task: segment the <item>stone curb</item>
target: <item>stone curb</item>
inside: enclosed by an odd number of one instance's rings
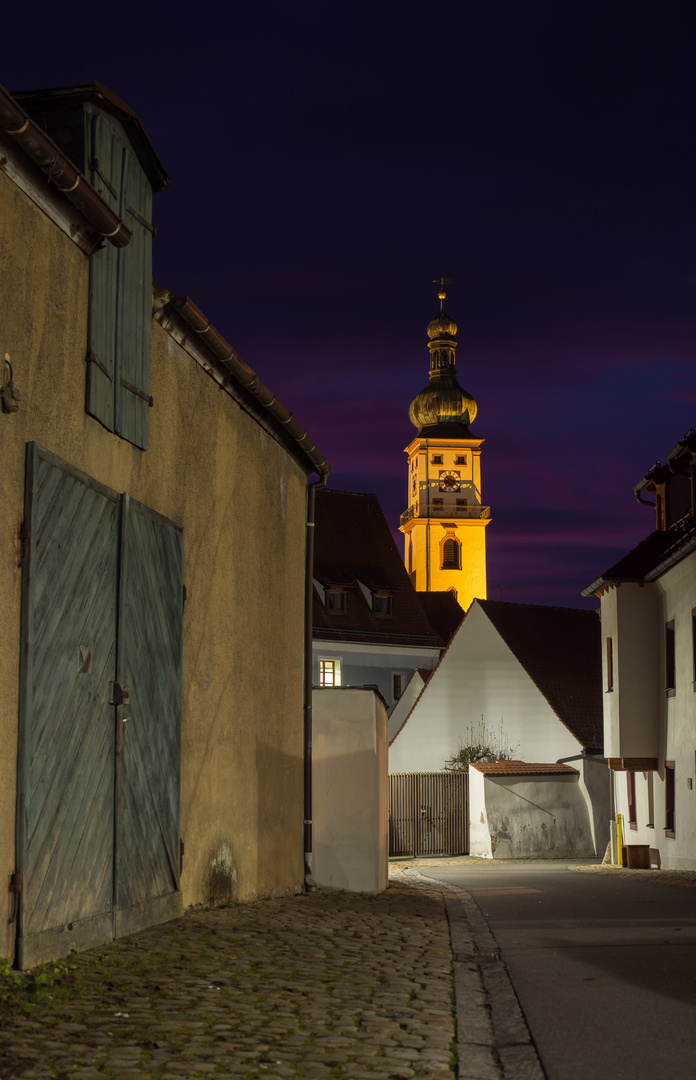
[[[449,920],[454,969],[456,1024],[458,1056],[458,1080],[544,1080],[545,1075],[506,967],[501,958],[497,942],[478,906],[468,892],[414,870],[405,873],[406,879],[416,877],[444,889]]]

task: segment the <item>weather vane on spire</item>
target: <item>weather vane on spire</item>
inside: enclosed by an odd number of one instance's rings
[[[440,301],[440,310],[443,311],[443,302],[446,297],[445,285],[454,284],[454,279],[445,278],[444,271],[441,275],[440,279],[434,279],[433,283],[441,285],[438,293],[438,297]]]

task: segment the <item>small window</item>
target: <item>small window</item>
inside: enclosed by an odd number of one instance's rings
[[[467,465],[467,459],[466,455],[458,455],[455,459],[455,464],[460,465]]]
[[[319,659],[319,685],[322,687],[337,687],[341,685],[341,661],[334,658],[332,659]]]
[[[456,506],[461,508],[465,508],[468,504],[468,500],[464,497],[465,498],[456,498]]]
[[[400,673],[393,673],[393,699],[396,703],[402,695],[403,691],[403,675]]]
[[[630,771],[626,773],[627,781],[628,809],[628,820],[630,829],[637,830],[636,784],[635,781],[635,772]]]
[[[326,596],[326,605],[328,610],[336,612],[345,613],[346,607],[346,594],[341,591],[327,591]]]
[[[460,546],[457,540],[453,538],[447,538],[442,545],[442,569],[460,569]]]
[[[613,655],[613,639],[607,636],[606,641],[606,692],[612,692],[614,688]]]
[[[444,500],[440,498],[433,498],[433,507],[436,508],[442,508],[444,505]]]
[[[675,838],[675,761],[669,761],[665,763],[665,835],[669,838]]]
[[[431,459],[431,463],[440,465],[443,464],[443,456],[441,455],[433,455]]]
[[[373,611],[375,615],[382,616],[392,616],[392,600],[390,596],[384,595],[373,595]]]
[[[696,609],[692,609],[691,614],[692,651],[692,687],[695,692],[696,690]]]
[[[667,697],[675,696],[676,692],[675,642],[675,622],[672,620],[665,625],[665,665],[666,675],[665,686]]]

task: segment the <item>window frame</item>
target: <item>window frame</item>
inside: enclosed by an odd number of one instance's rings
[[[664,640],[665,650],[665,692],[667,697],[672,697],[676,696],[676,643],[675,620],[671,619],[665,625],[665,636]]]
[[[461,570],[461,544],[455,536],[451,535],[446,535],[441,542],[440,555],[440,566],[441,570]],[[456,557],[454,561],[448,562],[446,556],[446,550],[450,542],[453,546],[456,553]]]
[[[675,771],[675,760],[665,761],[665,828],[664,826],[665,837],[674,839],[676,830],[676,794]]]
[[[614,668],[613,645],[613,638],[607,635],[606,642],[606,693],[610,693],[614,691]]]
[[[628,823],[631,830],[637,831],[638,827],[637,820],[636,781],[636,775],[634,771],[626,771],[627,787],[628,811]]]
[[[324,688],[336,688],[342,686],[342,663],[341,658],[333,657],[318,657],[319,671],[319,687]],[[329,682],[324,681],[324,665],[330,665],[333,675],[333,680]]]

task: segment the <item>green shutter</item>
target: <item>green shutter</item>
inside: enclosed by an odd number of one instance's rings
[[[120,250],[105,240],[103,246],[90,257],[89,336],[87,359],[87,411],[111,431],[115,430],[114,383],[117,360],[118,339],[117,326],[119,260]],[[125,148],[115,137],[114,129],[105,116],[98,111],[87,113],[88,174],[91,182],[115,212],[121,216],[121,201]]]
[[[124,163],[122,212],[125,221],[134,234],[130,245],[120,251],[119,309],[118,315],[119,341],[118,353],[120,360],[119,384],[116,388],[116,429],[121,436],[143,449],[147,449],[151,320],[152,314],[152,233],[149,224],[152,214],[152,191],[148,180],[135,157],[127,151]]]
[[[92,106],[87,106],[88,174],[93,185],[132,230],[133,238],[125,248],[116,248],[107,241],[91,258],[89,339],[87,361],[87,411],[108,428],[143,449],[147,448],[151,316],[152,310],[152,229],[150,225],[152,196],[150,184],[117,121]]]

